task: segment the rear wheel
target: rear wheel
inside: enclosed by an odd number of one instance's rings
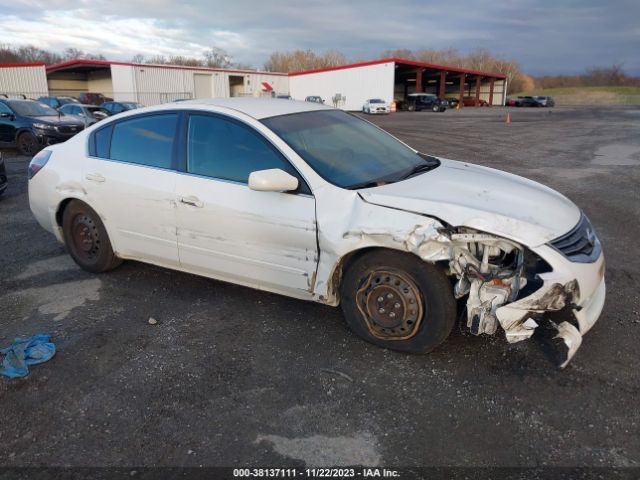
[[[114,253],[106,230],[98,214],[86,204],[77,200],[73,200],[66,207],[63,214],[63,232],[65,243],[71,256],[78,265],[85,270],[96,273],[108,271],[120,265],[122,261]]]
[[[385,250],[381,250],[366,254],[356,260],[345,273],[341,288],[341,303],[347,324],[359,336],[373,344],[390,349],[414,353],[427,353],[443,342],[451,332],[456,319],[456,306],[449,281],[439,267],[422,261],[412,254]]]
[[[22,132],[19,136],[17,140],[17,146],[19,151],[22,155],[29,156],[33,156],[41,149],[36,137],[32,133],[28,132]]]

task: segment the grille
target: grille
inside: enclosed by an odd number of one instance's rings
[[[599,257],[601,250],[601,245],[593,227],[587,217],[583,214],[577,225],[567,233],[550,242],[551,246],[562,253],[565,257],[574,262],[585,263],[590,263],[595,261]]]
[[[74,134],[80,132],[84,128],[80,126],[57,126],[56,128],[59,133],[66,134]]]

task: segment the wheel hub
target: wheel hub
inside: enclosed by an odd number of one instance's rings
[[[76,248],[76,251],[87,259],[91,259],[98,253],[99,241],[97,230],[93,221],[91,218],[85,215],[79,215],[73,220],[72,235],[73,243]]]
[[[423,316],[423,305],[422,298],[416,285],[405,273],[393,271],[373,271],[358,290],[356,297],[357,304],[371,333],[376,337],[391,340],[403,340],[415,336]]]

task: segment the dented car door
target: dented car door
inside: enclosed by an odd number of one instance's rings
[[[184,174],[178,176],[176,187],[178,248],[182,266],[190,271],[262,289],[284,293],[301,298],[309,298],[317,263],[317,248],[315,210],[315,201],[304,181],[283,155],[250,126],[221,115],[194,113],[189,115],[186,131],[186,165]],[[252,171],[279,168],[299,178],[300,186],[295,192],[262,192],[248,189],[248,176]]]

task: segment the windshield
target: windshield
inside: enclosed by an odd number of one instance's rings
[[[355,116],[339,110],[326,110],[292,114],[268,118],[261,121],[279,136],[321,176],[332,184],[344,188],[362,188],[385,184],[404,179],[418,167],[423,167],[428,164],[425,158],[380,129]]]
[[[58,100],[61,105],[63,105],[71,103],[79,103],[79,101],[77,99],[69,97],[62,97],[58,98]]]
[[[122,104],[125,110],[130,110],[140,108],[143,106],[139,103],[127,102]]]
[[[50,107],[35,101],[26,101],[16,100],[8,102],[11,107],[18,115],[25,116],[58,116],[59,112]]]
[[[379,99],[373,99],[369,100],[369,103],[373,104],[382,103],[386,103],[383,100]]]

